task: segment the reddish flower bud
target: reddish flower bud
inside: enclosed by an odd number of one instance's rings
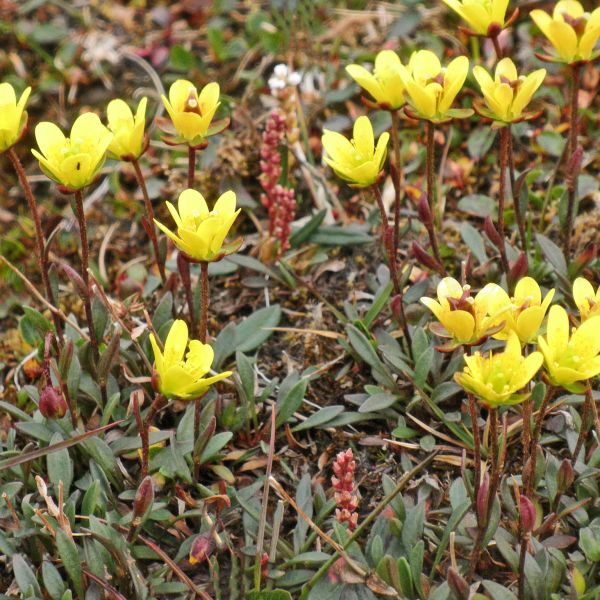
[[[428,268],[436,271],[440,273],[444,273],[444,268],[434,257],[430,255],[417,243],[413,241],[412,245],[412,249],[413,255],[418,262],[424,266]]]
[[[68,406],[61,390],[53,386],[46,386],[41,393],[39,403],[39,410],[44,417],[52,419],[61,418],[66,414]]]
[[[519,499],[519,509],[521,520],[522,527],[524,532],[529,532],[533,531],[535,524],[536,517],[536,513],[535,508],[531,500],[524,495],[521,495]]]
[[[525,252],[521,252],[517,260],[512,263],[509,274],[510,281],[516,281],[520,279],[526,275],[528,271],[528,261],[527,256]]]
[[[191,565],[197,564],[206,560],[212,551],[213,544],[210,536],[206,534],[202,534],[197,536],[191,546],[189,557],[189,561]]]
[[[502,238],[493,223],[489,215],[485,217],[484,224],[484,231],[489,239],[496,248],[501,248],[503,242]]]
[[[397,321],[402,321],[402,297],[399,295],[394,295],[390,301],[390,308],[394,316]]]
[[[488,473],[485,473],[483,480],[480,485],[477,496],[476,501],[476,511],[478,518],[480,522],[484,523],[487,517],[487,502],[489,490],[489,477]]]
[[[433,223],[433,219],[429,204],[428,197],[426,193],[422,193],[419,199],[417,206],[417,211],[419,218],[422,222],[427,228]]]
[[[133,505],[133,521],[140,523],[152,508],[154,501],[154,490],[152,478],[150,476],[146,476],[140,484],[136,492]]]
[[[557,477],[557,481],[558,493],[562,494],[571,486],[575,478],[575,475],[571,460],[567,458],[564,458],[558,470]]]
[[[598,254],[598,247],[594,244],[590,244],[592,245],[587,246],[584,251],[577,256],[574,261],[579,267],[583,268],[589,263],[596,259]]]
[[[469,596],[470,589],[468,584],[466,580],[453,568],[449,566],[447,573],[447,582],[454,595],[460,600],[468,600]]]

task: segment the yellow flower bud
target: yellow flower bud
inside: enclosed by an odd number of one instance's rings
[[[505,323],[503,328],[492,336],[496,339],[507,340],[511,332],[515,332],[522,344],[532,343],[536,340],[541,326],[556,290],[551,289],[542,301],[542,296],[540,288],[536,281],[530,277],[524,277],[516,284],[513,298],[509,297],[505,290],[496,284],[489,284],[484,288],[489,295],[489,309],[492,314],[498,314],[497,324]]]
[[[475,297],[471,297],[470,286],[463,286],[456,280],[450,277],[446,277],[440,281],[437,287],[437,301],[428,297],[423,297],[419,300],[432,311],[445,330],[448,336],[452,338],[456,344],[462,344],[471,345],[479,343],[487,336],[497,331],[497,314],[490,315],[490,308],[489,303],[491,290],[484,288]]]
[[[544,80],[546,73],[545,69],[537,70],[527,76],[519,76],[513,61],[509,58],[504,58],[496,66],[494,80],[484,67],[474,66],[473,73],[481,89],[488,110],[478,110],[482,115],[503,123],[510,123],[522,120],[532,116],[523,113],[533,96]]]
[[[354,64],[346,66],[346,71],[360,86],[372,96],[381,109],[395,110],[401,107],[405,102],[404,91],[404,86],[399,75],[399,67],[401,62],[397,54],[390,50],[385,50],[378,53],[375,59],[373,74],[362,66]]]
[[[455,374],[455,381],[467,391],[473,394],[486,405],[492,408],[520,403],[528,397],[529,393],[519,393],[531,380],[540,368],[543,362],[543,355],[539,352],[533,352],[526,357],[522,357],[520,341],[515,333],[510,332],[504,351],[494,354],[490,351],[487,357],[478,352],[471,356],[465,355],[466,366],[463,371]]]
[[[14,87],[10,84],[5,82],[0,84],[0,153],[7,150],[20,140],[24,129],[27,123],[28,116],[25,107],[31,91],[30,86],[25,89],[17,102]]]
[[[158,385],[160,393],[169,398],[178,398],[182,400],[190,400],[198,398],[206,393],[211,385],[231,375],[231,371],[224,372],[210,377],[204,377],[210,370],[214,357],[214,352],[211,346],[203,343],[198,340],[188,340],[188,328],[184,320],[176,320],[171,327],[164,346],[164,352],[161,351],[153,334],[149,335],[154,354],[155,362],[155,369],[158,376]]]
[[[531,11],[531,17],[544,35],[551,43],[556,52],[556,56],[548,58],[557,62],[570,63],[593,60],[598,56],[598,52],[594,52],[594,48],[600,36],[600,6],[590,13],[585,12],[583,6],[577,0],[561,0],[555,5],[552,16],[542,10],[538,9]]]
[[[575,280],[573,287],[573,297],[579,311],[582,322],[593,316],[600,316],[600,286],[595,292],[591,283],[581,276]]]
[[[333,169],[338,176],[346,181],[353,187],[368,187],[376,182],[382,169],[386,157],[389,133],[383,132],[375,146],[373,127],[367,116],[361,116],[355,121],[353,129],[353,138],[349,140],[339,133],[325,129],[322,139],[322,144],[328,156],[323,159]]]
[[[497,35],[505,26],[505,18],[509,0],[444,0],[445,4],[457,13],[466,22],[475,34],[482,36],[487,36],[491,34]]]
[[[40,152],[32,148],[33,155],[38,159],[41,168],[47,176],[70,190],[78,190],[92,183],[103,164],[106,156],[106,152],[113,137],[112,133],[102,124],[98,116],[93,113],[84,113],[75,120],[71,129],[70,137],[66,138],[62,132],[53,122],[40,122],[35,129],[35,136]]]
[[[114,136],[108,148],[109,153],[115,157],[122,160],[133,160],[139,158],[144,151],[145,115],[147,100],[145,97],[139,102],[135,117],[130,108],[123,100],[119,99],[112,100],[108,105],[107,109],[108,129],[112,132]]]
[[[189,80],[176,80],[169,89],[169,98],[160,96],[176,130],[182,140],[193,146],[201,144],[210,133],[210,126],[219,104],[220,87],[217,83],[211,82],[204,87],[199,94],[196,88]]]
[[[447,67],[443,68],[437,56],[429,50],[421,50],[413,53],[407,66],[399,65],[400,77],[408,93],[410,108],[407,112],[411,117],[414,110],[414,117],[436,122],[441,122],[454,118],[462,118],[473,115],[473,111],[469,109],[452,109],[451,106],[465,81],[469,70],[469,59],[465,56],[460,56],[452,60]]]
[[[584,387],[579,383],[600,374],[600,316],[593,316],[586,320],[570,334],[569,318],[565,308],[555,305],[550,308],[547,326],[547,334],[538,338],[539,348],[544,356],[545,368],[549,378],[553,385],[562,387],[574,393],[581,393]]]
[[[155,219],[156,225],[174,242],[178,249],[186,254],[188,258],[202,262],[214,261],[231,252],[230,248],[223,246],[224,240],[241,209],[236,209],[236,195],[232,190],[222,194],[215,204],[213,210],[209,211],[206,201],[200,193],[192,189],[186,189],[180,195],[178,201],[178,210],[169,202],[165,202],[177,226],[177,235]]]

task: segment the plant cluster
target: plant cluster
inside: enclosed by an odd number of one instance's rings
[[[27,144],[30,99],[45,92],[11,82],[0,83],[0,154],[7,157],[27,203],[41,289],[1,249],[0,260],[42,309],[19,307],[19,334],[30,352],[14,371],[14,397],[0,400],[8,424],[0,439],[0,597],[61,600],[97,598],[290,600],[400,598],[414,600],[590,600],[600,594],[599,392],[595,389],[600,373],[600,293],[595,246],[575,256],[576,221],[585,169],[599,158],[584,146],[582,123],[597,113],[580,109],[579,95],[599,56],[600,7],[588,10],[577,0],[558,0],[551,13],[535,8],[526,20],[504,0],[443,0],[466,25],[458,29],[471,50],[444,47],[440,39],[374,53],[373,67],[348,63],[344,72],[362,89],[365,112],[350,103],[355,86],[332,90],[324,112],[342,100],[355,119],[339,114],[322,123],[305,109],[306,96],[318,89],[306,64],[277,64],[263,83],[265,110],[254,140],[253,200],[236,178],[224,178],[215,194],[205,164],[223,146],[237,149],[248,107],[224,116],[237,102],[207,77],[176,76],[159,101],[167,116],[146,120],[152,98],[110,100],[102,116],[86,110],[74,119],[68,137],[54,121],[37,122],[31,152],[53,189],[69,200],[77,225],[77,266],[57,251],[59,231],[44,226],[45,210],[18,153]],[[151,252],[151,265],[137,281],[131,263],[115,276],[104,269],[105,241],[97,249],[86,194],[95,189],[108,164],[129,177],[144,205],[139,219]],[[491,203],[455,228],[461,240],[448,225],[453,211],[472,207],[464,196],[456,208],[445,180],[448,154],[462,152],[462,141],[452,146],[453,131],[491,141],[479,156],[490,181]],[[568,77],[566,139],[550,131],[562,145],[549,178],[522,141],[542,139],[542,120],[556,118],[541,101],[551,77],[561,85],[560,68]],[[523,69],[509,56],[512,27],[541,32],[548,47]],[[348,256],[364,266],[364,280],[348,300],[330,293],[339,263]],[[174,175],[157,206],[151,166],[156,151]],[[208,28],[212,51],[220,61],[240,57],[213,22]],[[264,27],[263,46],[278,43],[261,9],[248,16],[248,40]],[[299,41],[319,9],[293,2]],[[309,364],[297,366],[291,346],[299,335]],[[243,318],[237,313],[252,288],[255,310]],[[482,160],[497,136],[498,160]],[[340,190],[327,178],[328,168],[346,185]],[[344,295],[357,280],[343,273]],[[440,140],[447,140],[442,156],[435,156]],[[180,52],[187,72],[196,67]]]

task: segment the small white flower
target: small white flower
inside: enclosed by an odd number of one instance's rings
[[[288,68],[286,64],[281,63],[281,64],[276,65],[274,69],[274,76],[283,80],[287,78],[288,74]]]

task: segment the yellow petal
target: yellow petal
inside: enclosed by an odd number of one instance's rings
[[[512,105],[512,113],[514,118],[519,117],[524,109],[530,102],[534,94],[541,85],[545,77],[546,73],[546,69],[539,69],[527,76],[525,80],[521,82],[518,89]]]
[[[464,17],[475,32],[485,36],[491,23],[491,15],[479,2],[471,2],[467,3],[466,0],[463,4],[463,9]]]
[[[467,342],[472,341],[475,328],[475,322],[472,315],[464,311],[459,310],[457,311],[446,311],[442,313],[440,321],[447,331],[460,342]]]
[[[492,0],[492,14],[491,12],[492,22],[499,23],[502,27],[505,22],[506,12],[509,4],[509,0]]]
[[[186,367],[189,372],[195,376],[200,377],[210,370],[210,368],[214,359],[214,349],[208,344],[204,344],[198,340],[191,340],[189,344],[189,350],[186,356]]]
[[[162,353],[153,333],[150,333],[149,337],[154,356],[154,358],[156,369],[159,373],[162,371],[163,365],[163,357]]]
[[[134,118],[131,110],[127,104],[121,99],[115,99],[108,103],[107,112],[107,116],[109,128],[114,132],[121,128],[133,128],[134,124]]]
[[[356,82],[359,85],[365,90],[378,102],[382,101],[384,94],[381,86],[375,77],[363,67],[359,65],[354,64],[346,66],[346,71]]]
[[[217,109],[219,102],[220,89],[219,84],[215,82],[211,82],[204,87],[200,93],[199,98],[199,106],[201,114],[209,120],[207,121],[211,121]]]
[[[518,315],[516,325],[516,330],[522,343],[530,343],[536,337],[545,315],[545,310],[539,306],[533,306],[526,309]]]
[[[377,168],[377,175],[381,170],[386,157],[388,144],[390,136],[388,132],[381,133],[381,135],[377,143],[373,162],[374,162]]]
[[[420,50],[412,54],[409,63],[409,67],[415,79],[422,80],[427,80],[435,78],[441,71],[441,64],[437,56],[432,52],[428,50]]]
[[[600,24],[591,27],[589,23],[579,42],[579,57],[585,60],[590,58],[600,35]]]
[[[555,6],[553,12],[553,19],[562,19],[563,12],[571,17],[576,18],[583,16],[584,10],[580,2],[573,0],[559,0]]]
[[[365,116],[361,116],[356,121],[353,128],[353,139],[356,148],[365,159],[368,159],[372,157],[374,153],[374,135],[372,126],[370,120]]]
[[[197,100],[197,91],[195,86],[188,80],[181,79],[176,81],[170,86],[169,93],[169,102],[175,112],[182,112],[184,109],[191,93]],[[165,106],[168,108],[165,102]]]
[[[61,147],[65,142],[65,137],[61,130],[54,123],[48,122],[40,122],[35,129],[35,138],[41,153],[46,156],[55,152],[57,148]]]
[[[169,365],[177,363],[183,360],[186,348],[188,344],[188,328],[186,322],[180,319],[175,320],[168,333],[164,348],[164,353],[163,355],[165,364]]]
[[[529,277],[524,277],[516,284],[514,297],[517,304],[520,305],[524,304],[525,302],[529,302],[529,304],[538,305],[541,303],[541,291],[539,286],[533,278]]]
[[[569,346],[579,357],[586,358],[595,358],[600,351],[600,317],[596,316],[588,319],[581,324],[573,333]]]
[[[506,78],[510,81],[515,81],[518,77],[516,66],[510,58],[506,57],[499,61],[495,71],[495,81],[499,83],[502,82],[502,77]]]
[[[555,355],[560,356],[566,350],[569,339],[569,324],[567,312],[562,306],[555,305],[550,308],[547,327],[547,343],[552,349]]]
[[[549,24],[548,31],[548,38],[556,50],[560,58],[566,62],[572,61],[576,56],[578,43],[576,34],[572,27],[566,23],[558,21],[553,21]]]
[[[178,212],[184,227],[186,227],[188,222],[191,220],[195,221],[197,219],[206,217],[209,212],[207,204],[203,196],[198,191],[188,188],[179,194],[178,203]]]
[[[0,106],[11,105],[16,105],[16,96],[15,91],[12,85],[6,82],[2,82],[4,83],[0,83]]]
[[[219,197],[214,206],[213,211],[219,213],[220,215],[227,216],[231,215],[236,209],[236,193],[230,190],[224,193]]]
[[[465,56],[459,56],[450,62],[447,67],[444,77],[444,91],[438,106],[439,113],[443,115],[449,110],[457,95],[461,89],[466,79],[469,69],[469,59]]]
[[[473,67],[473,74],[482,91],[486,88],[493,86],[494,82],[491,76],[486,69],[481,66],[477,65]]]
[[[439,301],[442,306],[448,306],[446,299],[447,297],[456,298],[461,298],[463,294],[463,287],[457,280],[451,277],[444,277],[439,283],[437,287],[437,296]]]
[[[573,294],[574,300],[580,312],[582,318],[586,318],[590,308],[590,300],[595,300],[595,293],[592,285],[589,281],[582,277],[578,277],[573,284]]]
[[[350,163],[354,162],[354,158],[355,150],[350,141],[340,133],[325,129],[321,139],[323,147],[331,159],[336,162],[345,163]]]

